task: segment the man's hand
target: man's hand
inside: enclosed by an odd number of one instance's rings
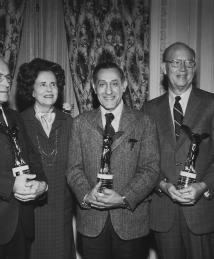
[[[105,208],[115,208],[122,207],[124,205],[123,198],[122,196],[113,190],[111,189],[104,188],[101,194],[103,195],[97,195],[96,198],[99,202],[103,203]]]
[[[179,191],[181,190],[177,190],[175,186],[171,183],[163,181],[162,182],[161,180],[160,185],[161,190],[171,198],[173,202],[177,202],[181,204],[189,204],[191,201],[190,197],[187,197],[183,196],[181,192]]]
[[[88,193],[85,199],[85,202],[93,208],[100,209],[106,209],[118,207],[122,207],[124,205],[123,198],[122,196],[117,193],[113,190],[105,188],[104,188],[102,192],[100,192],[98,191],[101,185],[101,182],[97,183],[90,193]]]
[[[34,200],[40,195],[43,194],[47,187],[47,184],[44,182],[40,182],[36,180],[32,180],[36,178],[36,175],[28,174],[22,174],[24,175],[17,176],[13,187],[14,197],[19,200],[25,202],[29,201]]]
[[[186,204],[195,204],[205,191],[206,191],[207,187],[205,183],[203,182],[197,182],[199,183],[194,183],[183,189],[179,190],[179,191],[182,196],[182,198],[190,200],[190,202]]]
[[[89,205],[91,207],[99,209],[103,209],[105,208],[105,204],[101,202],[97,201],[97,197],[104,194],[101,193],[99,192],[98,191],[101,185],[101,182],[98,182],[95,186],[91,191],[92,192],[89,192],[85,198],[85,203]]]

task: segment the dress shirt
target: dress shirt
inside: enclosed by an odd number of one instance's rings
[[[35,116],[40,122],[47,136],[49,137],[53,122],[55,118],[55,113],[53,112],[53,108],[52,108],[47,112],[41,112],[37,106],[36,105],[34,106],[35,112]]]
[[[121,100],[120,104],[113,110],[112,111],[108,110],[107,110],[103,107],[101,105],[101,113],[103,128],[105,128],[106,121],[105,114],[108,113],[112,113],[114,116],[114,118],[111,124],[113,127],[116,133],[119,129],[119,125],[122,112],[123,108],[123,101]]]
[[[192,86],[188,88],[187,91],[186,91],[182,94],[179,96],[181,97],[180,101],[179,101],[183,111],[183,116],[185,116],[186,109],[189,98],[192,88]],[[173,93],[171,89],[169,87],[169,103],[171,115],[173,120],[173,125],[174,123],[174,118],[173,109],[175,101],[175,98],[177,95]]]

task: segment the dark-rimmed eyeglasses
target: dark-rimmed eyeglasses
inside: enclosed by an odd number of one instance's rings
[[[184,64],[186,68],[194,68],[196,64],[197,63],[193,60],[187,60],[179,59],[176,59],[172,60],[167,60],[164,62],[169,63],[170,63],[171,67],[176,68],[180,68],[182,64],[183,65]]]

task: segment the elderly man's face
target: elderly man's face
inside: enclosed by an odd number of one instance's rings
[[[195,62],[194,57],[191,51],[184,46],[174,46],[169,52],[166,58],[166,61],[164,65],[164,72],[167,76],[169,81],[169,86],[174,93],[176,94],[185,92],[191,85],[194,77],[195,69]]]
[[[10,88],[11,82],[11,78],[9,73],[9,69],[7,65],[4,61],[0,59],[0,104],[7,102],[9,97]]]

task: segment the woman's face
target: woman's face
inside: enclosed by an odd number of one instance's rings
[[[40,108],[41,111],[44,110],[50,109],[55,103],[57,99],[58,95],[58,89],[57,85],[56,78],[53,72],[49,71],[43,71],[38,74],[38,75],[33,86],[33,91],[32,95],[35,99],[35,102],[38,108]]]

